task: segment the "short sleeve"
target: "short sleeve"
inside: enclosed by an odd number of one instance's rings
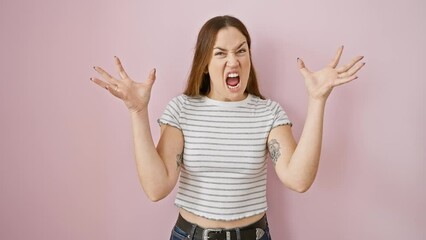
[[[271,107],[272,105],[272,110],[274,118],[273,120],[272,127],[273,128],[283,125],[288,125],[292,126],[293,125],[286,113],[280,105],[276,102],[272,102]]]
[[[185,97],[186,96],[182,95],[172,99],[168,104],[162,115],[157,121],[160,125],[166,124],[177,128],[181,130],[180,121],[180,116],[183,105],[185,101]]]

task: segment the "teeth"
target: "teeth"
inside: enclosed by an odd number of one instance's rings
[[[230,73],[229,72],[228,77],[234,78],[239,76],[238,73]]]

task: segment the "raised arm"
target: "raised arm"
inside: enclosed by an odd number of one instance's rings
[[[136,164],[140,182],[149,199],[153,201],[157,201],[165,197],[171,192],[177,181],[179,175],[181,158],[183,147],[183,137],[181,131],[169,126],[161,126],[161,136],[157,148],[155,147],[150,128],[148,110],[148,105],[150,98],[152,87],[155,81],[155,68],[150,72],[146,81],[141,83],[137,83],[130,78],[125,71],[119,59],[115,57],[116,67],[121,79],[117,80],[108,73],[98,66],[93,68],[102,75],[106,82],[96,78],[90,78],[94,83],[106,89],[113,95],[123,101],[130,112],[133,130],[134,149]]]
[[[275,163],[275,169],[280,180],[291,189],[300,192],[304,192],[308,190],[314,181],[317,173],[320,157],[322,142],[324,113],[326,101],[333,88],[351,81],[357,78],[356,73],[366,64],[359,61],[364,58],[361,56],[355,58],[348,64],[341,67],[337,67],[343,50],[343,46],[338,49],[336,56],[329,65],[317,72],[310,72],[305,66],[304,62],[300,59],[298,59],[299,68],[304,78],[309,97],[307,115],[301,137],[297,145],[289,126],[282,126],[274,128],[271,132],[268,138],[268,147],[272,161]]]

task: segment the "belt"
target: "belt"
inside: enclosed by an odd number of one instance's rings
[[[258,221],[254,223],[244,227],[240,228],[227,229],[223,229],[203,228],[187,221],[179,214],[176,226],[184,231],[189,234],[189,238],[194,237],[193,239],[208,240],[257,240],[261,238],[265,234],[265,230],[267,226],[266,214]]]

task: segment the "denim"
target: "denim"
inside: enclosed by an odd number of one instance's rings
[[[171,234],[170,240],[203,240],[201,239],[189,238],[190,236],[190,234],[185,232],[176,226],[174,226],[174,227]],[[270,235],[268,223],[265,230],[264,228],[265,234],[258,240],[272,240],[271,236]]]
[[[191,239],[188,237],[190,237],[188,233],[185,232],[176,226],[175,226],[172,231],[172,233],[170,239],[171,240],[182,240],[187,239],[185,240]]]

